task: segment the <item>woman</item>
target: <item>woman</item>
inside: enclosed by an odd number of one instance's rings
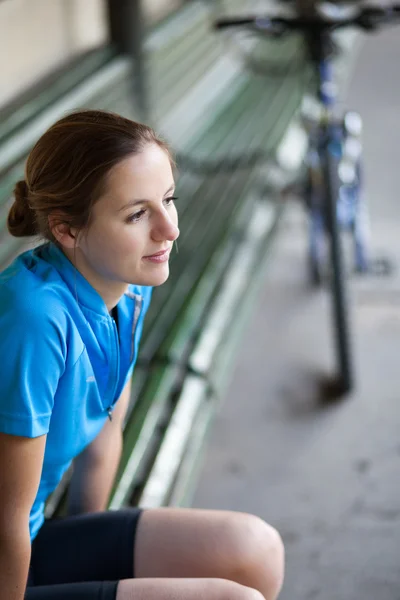
[[[62,118],[41,137],[28,156],[25,180],[16,183],[14,203],[9,212],[8,227],[13,236],[41,235],[45,243],[20,255],[0,276],[0,359],[2,367],[0,387],[0,597],[9,600],[201,600],[272,600],[278,596],[283,576],[283,548],[278,533],[259,518],[241,513],[175,509],[105,511],[120,456],[123,420],[130,394],[130,382],[152,286],[160,285],[169,277],[168,257],[179,234],[174,192],[173,163],[167,146],[149,127],[103,111],[82,111]],[[74,469],[70,490],[70,516],[44,522],[43,505],[73,460]]]

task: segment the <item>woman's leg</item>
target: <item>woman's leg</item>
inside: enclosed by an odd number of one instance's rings
[[[141,510],[133,509],[86,514],[47,521],[42,527],[32,545],[29,585],[34,588],[54,585],[90,582],[117,581],[136,577],[133,571],[134,551],[137,525],[141,517]]]
[[[95,582],[65,584],[33,587],[29,587],[24,600],[263,600],[262,595],[256,591],[228,581],[205,579],[175,579],[137,580],[132,579],[119,582],[119,584]]]
[[[116,600],[263,600],[262,594],[256,590],[226,580],[210,579],[145,579],[141,580],[124,580],[119,583],[117,593]]]
[[[241,513],[187,509],[171,509],[165,508],[139,512],[135,509],[86,515],[53,521],[45,524],[34,542],[31,565],[32,587],[28,589],[28,599],[41,600],[37,592],[49,593],[48,586],[89,582],[121,581],[118,588],[119,600],[141,597],[152,600],[151,590],[155,589],[153,599],[161,600],[200,599],[209,590],[208,600],[242,599],[247,600],[274,600],[277,596],[283,581],[283,545],[277,532],[257,517]],[[85,585],[79,589],[86,594],[89,586]],[[178,580],[177,595],[173,583]],[[159,578],[170,578],[169,582]]]
[[[284,551],[282,541],[277,531],[257,517],[243,513],[189,509],[162,508],[145,511],[142,515],[136,532],[134,573],[136,578],[212,578],[228,580],[259,591],[266,600],[274,600],[278,595],[283,582],[284,568]]]

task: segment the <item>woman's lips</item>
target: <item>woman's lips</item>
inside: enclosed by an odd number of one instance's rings
[[[156,263],[160,263],[168,261],[171,248],[167,248],[169,249],[164,250],[152,255],[143,257],[143,259],[152,262]]]

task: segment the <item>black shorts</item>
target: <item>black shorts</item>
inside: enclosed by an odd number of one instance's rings
[[[46,521],[33,542],[28,584],[24,600],[115,600],[118,582],[123,579],[130,579],[134,577],[134,552],[136,528],[141,513],[140,509],[133,508],[124,510],[82,515]]]

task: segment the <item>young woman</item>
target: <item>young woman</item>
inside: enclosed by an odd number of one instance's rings
[[[278,533],[256,516],[226,511],[169,509],[105,511],[120,456],[122,440],[121,428],[130,393],[130,382],[146,311],[149,306],[152,286],[163,284],[169,275],[168,258],[179,233],[174,194],[173,164],[168,148],[149,127],[101,110],[72,113],[54,124],[37,142],[27,160],[25,180],[16,183],[15,200],[8,217],[8,229],[13,236],[40,235],[45,243],[22,254],[0,276],[0,596],[7,600],[256,600],[277,598],[283,580],[283,547]],[[74,470],[70,491],[70,517],[45,521],[43,511],[45,501],[73,460]]]

